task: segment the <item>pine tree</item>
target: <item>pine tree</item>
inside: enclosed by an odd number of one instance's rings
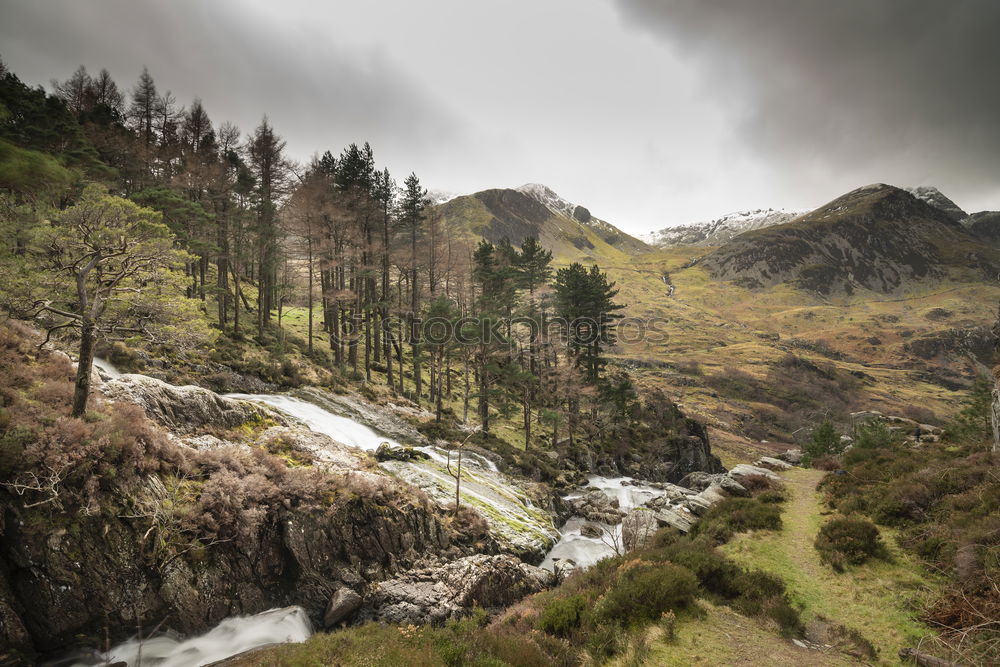
[[[597,383],[606,361],[602,356],[603,351],[617,341],[614,330],[616,321],[622,317],[616,313],[625,306],[614,302],[614,298],[618,293],[613,282],[609,282],[606,275],[595,264],[588,270],[577,262],[557,272],[554,284],[556,310],[566,324],[569,347],[577,363],[584,369],[586,380],[593,384]]]

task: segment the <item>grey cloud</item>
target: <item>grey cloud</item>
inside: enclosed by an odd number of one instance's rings
[[[400,169],[408,169],[405,157],[438,146],[463,142],[462,125],[447,108],[424,94],[417,83],[408,79],[387,54],[374,50],[343,49],[330,39],[323,26],[337,15],[325,12],[299,17],[283,14],[280,24],[264,12],[268,5],[217,0],[156,2],[111,1],[90,2],[62,1],[4,3],[0,41],[13,70],[26,80],[37,83],[53,77],[66,78],[79,63],[94,71],[107,66],[122,88],[129,89],[144,65],[148,66],[160,90],[170,89],[182,105],[199,95],[214,121],[235,120],[246,133],[266,114],[300,160],[326,148],[336,152],[348,142],[368,140],[376,147],[391,147],[399,156]]]
[[[929,182],[970,197],[997,188],[1000,169],[1000,61],[996,43],[1000,30],[1000,3],[990,0],[616,0],[627,21],[662,38],[701,71],[705,92],[726,103],[735,119],[734,132],[753,152],[769,156],[778,170],[841,173]]]

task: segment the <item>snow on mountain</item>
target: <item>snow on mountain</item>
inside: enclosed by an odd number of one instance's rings
[[[529,183],[514,189],[538,201],[555,214],[563,216],[593,229],[604,241],[617,248],[626,252],[647,252],[650,248],[642,241],[629,235],[608,222],[593,216],[587,208],[564,199],[545,185],[536,183]]]
[[[529,183],[516,188],[516,190],[532,197],[540,202],[554,212],[573,218],[577,205],[564,199],[545,185],[536,183]]]
[[[933,186],[919,186],[915,187],[904,188],[906,191],[925,202],[946,213],[953,221],[959,222],[964,220],[970,216],[950,199]]]
[[[462,194],[445,191],[432,189],[427,191],[427,198],[431,203],[433,205],[437,205],[442,204],[455,198],[460,196]]]
[[[728,214],[714,220],[666,228],[643,235],[639,238],[655,247],[666,248],[680,246],[715,246],[720,245],[745,232],[786,223],[812,210],[810,209],[777,209],[770,208],[746,210]]]

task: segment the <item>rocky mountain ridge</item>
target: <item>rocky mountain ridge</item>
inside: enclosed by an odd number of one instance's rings
[[[884,184],[874,184],[853,191],[789,223],[744,233],[702,259],[702,263],[715,278],[735,282],[746,287],[759,288],[788,283],[822,294],[851,294],[859,288],[881,293],[894,293],[920,281],[937,279],[947,274],[978,280],[996,275],[1000,257],[996,248],[985,247],[949,214],[904,190]]]
[[[567,201],[545,186],[538,184],[528,184],[515,189],[492,189],[452,198],[436,205],[435,209],[449,227],[472,238],[483,238],[494,243],[506,238],[516,245],[520,245],[529,235],[538,238],[544,247],[554,252],[557,256],[611,258],[648,251],[648,245],[622,231],[610,223],[595,217],[584,207]]]
[[[683,246],[708,247],[719,246],[746,232],[787,223],[799,216],[808,213],[810,209],[769,209],[753,209],[730,213],[714,220],[670,227],[642,235],[642,239],[650,245],[659,248],[669,248]]]

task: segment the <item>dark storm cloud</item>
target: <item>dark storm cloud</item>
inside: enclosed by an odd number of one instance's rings
[[[756,151],[781,161],[789,171],[799,168],[881,174],[883,179],[934,180],[935,184],[969,193],[998,187],[1000,171],[1000,55],[996,46],[1000,28],[1000,1],[981,0],[617,0],[627,21],[656,33],[700,69],[705,89],[721,98],[739,117],[735,132]]]
[[[459,139],[460,124],[405,76],[386,54],[376,49],[348,50],[330,40],[325,29],[330,16],[296,16],[294,10],[282,11],[280,4],[209,1],[134,2],[127,0],[45,2],[2,2],[1,54],[19,76],[32,83],[47,82],[51,77],[68,78],[77,64],[85,64],[92,73],[106,66],[123,89],[128,90],[146,64],[161,91],[171,89],[181,106],[200,96],[214,122],[236,121],[245,132],[251,131],[265,113],[288,141],[290,151],[301,159],[328,148],[336,152],[348,142],[368,140],[376,146],[392,146],[401,151],[414,152]]]

